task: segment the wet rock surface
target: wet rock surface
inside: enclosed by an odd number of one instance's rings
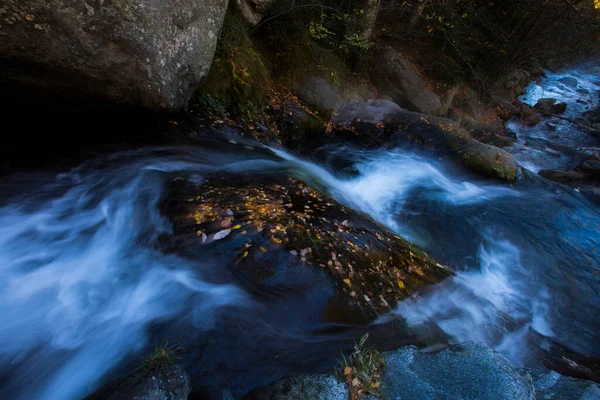
[[[284,272],[287,268],[305,269],[326,274],[336,290],[328,295],[327,306],[320,309],[315,305],[315,313],[321,313],[325,320],[348,323],[361,323],[366,322],[387,311],[422,285],[436,282],[449,275],[449,271],[427,256],[424,252],[363,215],[348,209],[322,193],[297,180],[268,178],[259,180],[228,176],[210,179],[199,187],[184,181],[175,181],[165,207],[174,224],[174,235],[169,240],[168,249],[188,249],[198,246],[215,246],[233,256],[235,269],[251,287],[286,278]]]

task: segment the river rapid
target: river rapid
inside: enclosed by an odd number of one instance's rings
[[[470,341],[485,344],[505,355],[516,367],[535,364],[555,344],[585,356],[600,358],[600,208],[576,192],[535,175],[544,158],[528,156],[541,150],[520,141],[518,151],[523,167],[514,186],[483,180],[413,148],[369,150],[340,146],[321,149],[319,160],[301,159],[288,152],[240,139],[207,138],[190,144],[141,148],[100,156],[58,174],[4,176],[0,204],[0,320],[0,397],[19,399],[74,399],[86,396],[105,383],[136,365],[157,339],[175,336],[187,353],[196,353],[196,360],[181,360],[209,394],[229,387],[236,396],[291,372],[316,371],[333,366],[340,343],[350,343],[358,334],[354,327],[332,326],[318,322],[318,317],[307,318],[310,300],[286,295],[287,302],[270,302],[240,285],[234,272],[223,270],[229,261],[208,246],[187,256],[161,251],[160,237],[171,233],[171,224],[160,211],[170,178],[181,176],[201,184],[208,174],[287,175],[304,181],[349,207],[366,214],[422,248],[457,274],[411,297],[365,329],[377,330],[399,320],[403,326],[391,335],[419,334],[428,344]],[[319,290],[319,276],[307,272],[302,278]],[[577,128],[564,126],[563,135],[581,135]],[[520,138],[531,133],[513,124]]]

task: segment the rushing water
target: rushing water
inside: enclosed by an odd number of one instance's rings
[[[540,124],[529,128],[516,121],[509,123],[508,127],[517,133],[518,142],[508,150],[512,153],[522,166],[534,172],[544,169],[555,169],[564,170],[573,169],[577,164],[576,151],[589,152],[597,145],[597,140],[591,137],[583,131],[574,123],[561,118],[544,118]],[[552,98],[567,104],[566,112],[560,115],[573,121],[581,117],[584,112],[598,106],[598,92],[600,88],[600,82],[597,74],[591,73],[588,68],[580,68],[561,73],[547,72],[545,76],[536,81],[530,83],[525,94],[520,98],[523,103],[533,106],[542,98]]]
[[[290,174],[328,193],[346,205],[367,214],[417,244],[458,272],[455,276],[408,299],[374,325],[402,317],[417,333],[423,325],[435,325],[454,342],[469,340],[490,345],[519,366],[533,361],[539,345],[532,337],[546,337],[584,355],[600,357],[600,210],[577,193],[549,182],[525,170],[513,186],[481,180],[414,150],[400,149],[373,151],[337,147],[321,151],[328,156],[314,162],[250,142],[231,143],[212,139],[195,145],[143,149],[104,156],[55,176],[18,176],[3,181],[0,211],[0,369],[0,397],[22,399],[71,399],[83,397],[136,361],[161,332],[183,332],[189,342],[202,342],[200,363],[188,364],[190,371],[219,387],[230,386],[236,395],[291,371],[320,369],[335,357],[334,332],[324,333],[316,316],[310,316],[311,303],[317,296],[298,297],[291,289],[288,302],[267,302],[239,284],[239,280],[223,267],[227,261],[208,246],[189,257],[160,251],[160,237],[171,232],[171,225],[160,212],[169,179],[180,176],[202,183],[207,174]],[[326,289],[322,275],[299,272],[305,283],[316,291]]]

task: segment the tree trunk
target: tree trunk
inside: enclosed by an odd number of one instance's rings
[[[364,26],[365,26],[364,30],[365,38],[369,39],[372,36],[380,5],[381,0],[366,0],[365,15]]]

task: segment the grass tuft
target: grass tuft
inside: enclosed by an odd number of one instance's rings
[[[380,352],[372,347],[365,346],[369,334],[365,334],[358,343],[355,343],[352,353],[348,355],[341,354],[338,360],[340,367],[339,371],[342,378],[346,381],[349,386],[352,400],[359,399],[362,394],[367,393],[377,396],[379,395],[380,379],[380,375],[381,371],[384,366],[384,359]]]
[[[175,364],[180,357],[178,357],[177,353],[184,349],[177,345],[170,345],[168,339],[165,339],[160,342],[156,343],[154,349],[146,358],[144,362],[145,366],[157,369],[163,366],[167,366]]]

